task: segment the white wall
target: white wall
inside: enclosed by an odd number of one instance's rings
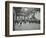
[[[5,2],[6,0],[0,0],[0,38],[13,38],[13,37],[5,37]],[[14,38],[46,38],[46,30],[45,30],[45,35],[34,35],[34,36],[21,36],[21,37],[14,37]],[[24,1],[25,2],[26,1],[26,2],[41,2],[41,3],[45,3],[45,9],[46,9],[46,0],[12,0],[12,1]],[[45,11],[45,16],[46,16],[46,11]],[[46,27],[46,24],[45,24],[45,27]],[[45,18],[46,19],[46,17]],[[46,21],[46,20],[45,20]],[[46,23],[46,22],[45,22]],[[45,29],[46,29],[46,28]]]

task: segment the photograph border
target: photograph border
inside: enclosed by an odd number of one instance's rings
[[[35,35],[44,35],[45,33],[45,3],[41,3],[31,2],[25,2],[13,1],[5,1],[5,36],[8,37],[19,36],[24,36]],[[32,4],[39,5],[43,5],[43,26],[44,24],[43,29],[43,33],[39,33],[33,34],[28,34],[16,35],[9,35],[9,5],[10,3],[14,3],[25,4]]]

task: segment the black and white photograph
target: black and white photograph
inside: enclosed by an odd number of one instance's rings
[[[14,16],[13,21],[13,31],[26,30],[40,30],[40,8],[34,8],[22,7],[13,7],[13,18]]]
[[[40,3],[26,2],[22,2],[10,1],[6,1],[5,6],[6,4],[5,9],[5,20],[6,18],[5,23],[5,36],[8,37],[17,36],[21,36],[34,35],[44,35],[45,33],[45,4],[44,3]]]

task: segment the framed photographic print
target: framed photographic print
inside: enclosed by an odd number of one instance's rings
[[[24,2],[10,1],[6,1],[5,4],[5,36],[9,37],[14,36],[21,36],[34,35],[41,35],[45,34],[45,4],[43,3],[37,3],[33,2],[35,3],[31,2]]]

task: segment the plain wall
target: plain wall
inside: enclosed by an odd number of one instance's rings
[[[37,35],[31,36],[27,36],[15,37],[5,37],[5,1],[7,0],[0,0],[0,38],[46,38],[46,20],[45,21],[45,35]],[[30,2],[36,2],[45,3],[45,10],[46,8],[46,0],[11,0],[14,1],[19,1]],[[45,17],[46,15],[46,9],[45,11]],[[44,18],[46,19],[46,17]]]

